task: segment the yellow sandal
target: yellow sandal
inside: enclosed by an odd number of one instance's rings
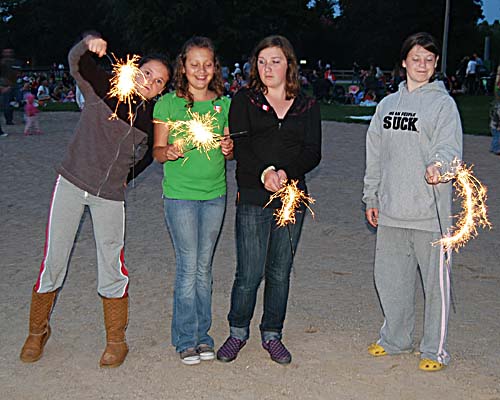
[[[438,362],[430,359],[425,358],[420,360],[419,367],[420,370],[428,372],[433,372],[442,370],[444,368],[444,364]]]
[[[378,357],[387,355],[386,351],[385,350],[382,346],[377,343],[372,343],[368,348],[368,350],[369,354],[375,357]]]

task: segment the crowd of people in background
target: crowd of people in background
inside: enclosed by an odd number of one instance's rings
[[[299,77],[302,90],[311,93],[317,100],[326,104],[347,104],[363,106],[375,106],[386,96],[397,91],[400,83],[405,80],[405,72],[397,62],[391,71],[382,70],[380,66],[372,61],[367,67],[354,60],[350,70],[333,70],[333,62],[324,63],[319,59],[312,68],[299,69]],[[24,71],[15,61],[13,49],[4,49],[2,57],[3,63],[14,72],[9,85],[4,85],[1,104],[6,125],[14,124],[13,117],[14,110],[23,110],[28,103],[27,97],[33,95],[32,106],[43,107],[48,103],[68,103],[77,102],[81,110],[83,98],[80,102],[79,91],[64,64],[55,62],[47,71]],[[438,78],[442,80],[451,96],[463,94],[472,95],[492,95],[494,90],[496,71],[476,53],[471,55],[463,57],[456,69],[455,73],[447,76],[437,73]],[[244,55],[240,61],[236,61],[231,68],[224,64],[221,69],[225,96],[232,98],[240,89],[248,87],[250,72],[250,59]],[[7,136],[0,128],[0,135]],[[335,73],[342,73],[338,78]]]
[[[344,74],[341,85],[330,63],[324,65],[320,59],[313,69],[301,71],[301,83],[304,90],[312,90],[313,94],[318,100],[328,104],[334,103],[341,104],[352,104],[364,106],[374,106],[384,97],[397,91],[400,83],[406,79],[405,72],[397,62],[391,71],[383,70],[376,64],[372,62],[366,67],[361,66],[357,61],[353,62],[351,71],[337,70]],[[493,94],[496,71],[486,65],[476,52],[462,59],[454,74],[443,76],[440,72],[436,73],[438,79],[442,80],[451,95],[465,94],[470,95],[489,95]]]
[[[301,72],[301,82],[304,89],[307,90],[311,88],[314,96],[318,100],[328,104],[334,103],[343,104],[351,104],[365,106],[373,106],[384,97],[388,94],[397,91],[399,83],[404,79],[404,74],[397,64],[390,73],[384,72],[379,66],[374,63],[370,63],[369,67],[362,67],[354,60],[352,67],[352,72],[343,77],[341,84],[336,76],[331,64],[327,64],[323,67],[322,62],[318,61],[317,65],[311,70]]]
[[[67,72],[57,75],[51,72],[48,74],[44,72],[22,72],[17,79],[12,98],[13,106],[17,108],[26,102],[26,96],[30,94],[34,95],[39,105],[43,105],[49,102],[75,102],[75,94],[76,90],[74,81]]]

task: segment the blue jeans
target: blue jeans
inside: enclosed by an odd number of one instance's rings
[[[260,326],[262,340],[281,339],[286,312],[289,290],[289,281],[293,260],[291,246],[295,252],[303,223],[304,209],[296,214],[296,223],[283,227],[278,227],[273,215],[274,209],[245,204],[238,204],[236,212],[236,226],[237,268],[231,296],[231,307],[228,317],[230,328],[230,335],[241,340],[247,340],[249,336],[249,327],[255,308],[257,293],[261,280],[265,278],[264,299],[264,311]]]
[[[212,270],[212,261],[216,243],[220,233],[225,211],[226,195],[210,200],[180,200],[164,198],[164,204],[165,220],[172,240],[176,255],[176,271],[171,332],[172,343],[178,353],[203,343],[214,347],[214,342],[208,333],[211,326]]]
[[[490,152],[492,152],[500,155],[500,130],[494,129],[493,128],[491,129],[492,139],[490,147]]]

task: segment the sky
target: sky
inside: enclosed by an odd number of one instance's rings
[[[483,14],[485,17],[486,21],[490,24],[494,22],[497,18],[500,22],[500,0],[483,0]]]

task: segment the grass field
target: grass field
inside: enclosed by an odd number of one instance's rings
[[[476,135],[490,135],[489,122],[489,111],[493,96],[467,96],[463,95],[455,98],[461,115],[464,133]],[[363,123],[367,124],[368,122],[348,118],[351,116],[361,116],[372,115],[375,111],[375,107],[364,107],[349,105],[327,104],[321,104],[321,111],[322,119],[342,122],[359,123]]]
[[[42,111],[79,111],[78,105],[74,102],[62,103],[53,102],[51,103],[47,103],[42,107],[39,109]]]

